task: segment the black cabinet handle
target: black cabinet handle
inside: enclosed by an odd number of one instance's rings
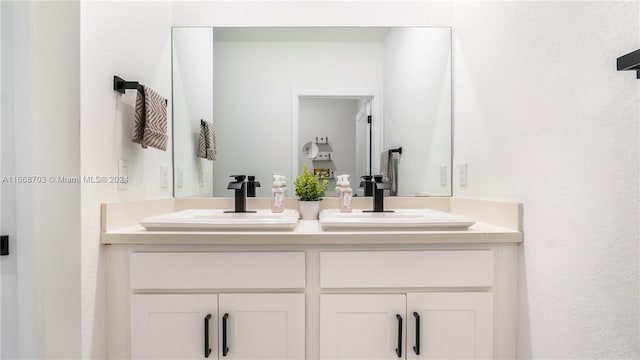
[[[398,342],[397,347],[395,350],[396,353],[398,358],[402,358],[402,322],[403,320],[401,316],[402,315],[396,314],[396,318],[398,321]]]
[[[228,353],[229,350],[227,346],[227,320],[230,314],[226,313],[225,313],[223,317],[222,326],[222,333],[223,331],[222,338],[222,343],[223,341],[222,348],[222,355],[226,357]]]
[[[413,316],[415,317],[415,346],[413,346],[413,349],[416,355],[420,355],[420,316],[417,312],[413,312]]]
[[[209,340],[209,321],[211,318],[211,314],[207,314],[204,319],[204,358],[208,358],[212,351],[210,347]]]

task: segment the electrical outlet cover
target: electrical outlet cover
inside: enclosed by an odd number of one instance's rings
[[[117,173],[118,179],[117,186],[118,190],[128,190],[128,161],[126,160],[118,160],[118,175]]]

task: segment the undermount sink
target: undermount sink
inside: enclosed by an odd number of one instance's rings
[[[299,215],[298,210],[286,209],[281,213],[273,213],[268,209],[255,210],[257,212],[237,213],[227,213],[228,209],[192,209],[148,218],[141,220],[139,224],[149,230],[161,231],[182,230],[223,231],[265,231],[274,230],[278,231],[294,229],[297,223]]]
[[[465,230],[476,222],[474,220],[458,215],[430,209],[397,209],[386,212],[366,212],[361,209],[355,209],[351,212],[347,213],[343,213],[335,209],[327,209],[320,212],[320,224],[324,230],[383,230],[387,229],[392,230]]]

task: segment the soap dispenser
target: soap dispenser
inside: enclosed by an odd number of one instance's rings
[[[353,208],[352,205],[353,190],[351,189],[349,181],[349,175],[341,175],[337,177],[337,186],[336,190],[338,194],[339,198],[339,208],[340,212],[351,212]]]
[[[272,191],[271,202],[271,211],[274,213],[280,213],[284,211],[284,189],[286,186],[286,178],[284,175],[280,175],[274,174],[273,177]]]

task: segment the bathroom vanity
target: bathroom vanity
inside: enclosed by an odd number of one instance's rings
[[[517,280],[518,245],[523,240],[520,203],[448,198],[387,198],[386,208],[428,208],[446,211],[472,218],[477,222],[465,231],[426,231],[376,230],[324,231],[316,220],[301,220],[292,231],[147,231],[137,223],[143,218],[187,209],[233,208],[233,199],[214,198],[210,199],[170,199],[103,205],[102,243],[107,245],[108,351],[110,359],[138,358],[229,359],[347,359],[516,358]],[[248,199],[247,208],[269,208],[268,199]],[[356,199],[355,208],[367,208],[371,199]],[[336,198],[326,198],[322,205],[326,208],[337,207]],[[296,200],[287,199],[286,208],[296,208]]]

